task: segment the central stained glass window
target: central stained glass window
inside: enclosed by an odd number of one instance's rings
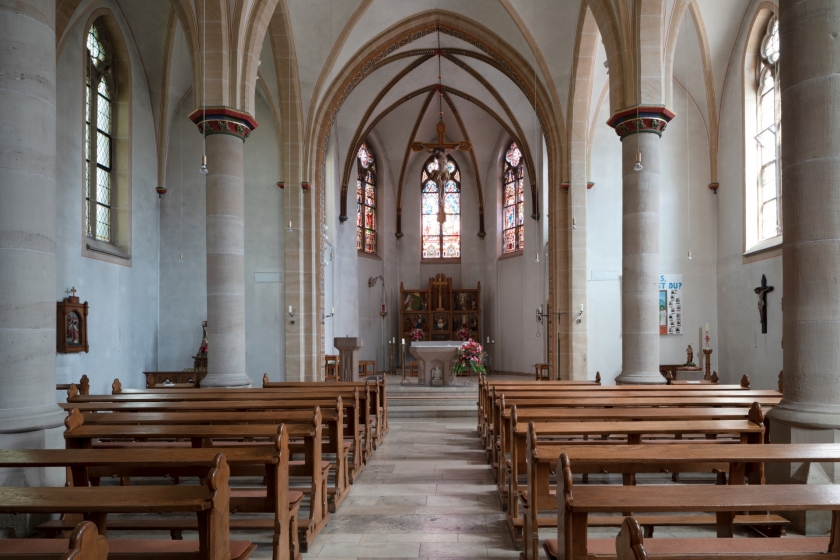
[[[435,181],[430,179],[431,174],[438,170],[438,162],[431,156],[424,165],[421,173],[422,195],[422,259],[449,259],[460,258],[460,200],[461,180],[460,171],[455,161],[447,155],[447,165],[450,177],[443,187],[443,193]],[[441,197],[443,197],[443,207],[445,220],[442,224],[439,219],[440,211]]]
[[[357,251],[376,255],[377,250],[376,189],[376,163],[374,155],[367,143],[363,142],[357,153]]]

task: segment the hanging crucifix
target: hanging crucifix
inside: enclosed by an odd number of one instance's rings
[[[758,296],[758,307],[763,334],[767,334],[767,316],[766,295],[774,290],[774,286],[767,286],[766,277],[762,274],[761,285],[753,290]]]
[[[439,121],[436,128],[438,137],[437,143],[414,142],[411,146],[412,151],[425,151],[433,154],[436,164],[436,169],[431,172],[429,179],[437,184],[439,196],[439,208],[437,221],[442,224],[446,221],[444,201],[445,185],[451,179],[446,156],[453,151],[468,151],[472,148],[470,141],[463,141],[447,143],[445,140],[446,126],[443,120],[442,101],[443,96],[441,62],[442,52],[440,48],[440,32],[438,28],[438,47],[437,52],[439,63],[439,83],[436,88],[439,96]]]

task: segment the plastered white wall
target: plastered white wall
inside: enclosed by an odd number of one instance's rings
[[[68,296],[66,291],[75,286],[81,301],[89,301],[88,333],[90,353],[57,354],[56,383],[77,382],[84,373],[88,375],[93,393],[110,393],[110,384],[118,376],[125,387],[145,386],[142,370],[156,369],[158,358],[157,334],[159,292],[158,288],[159,272],[158,199],[154,189],[156,172],[155,133],[146,78],[128,28],[117,6],[109,0],[100,4],[111,11],[125,39],[131,66],[131,86],[132,243],[131,248],[132,266],[128,267],[82,257],[81,235],[83,215],[84,67],[84,20],[80,20],[69,33],[57,62],[57,142],[56,244],[57,302]]]
[[[761,389],[776,389],[779,370],[783,367],[782,332],[782,257],[778,256],[749,264],[743,262],[744,243],[743,239],[745,186],[744,181],[744,149],[752,149],[752,143],[745,144],[745,138],[753,135],[744,131],[743,104],[744,95],[743,68],[745,44],[758,2],[754,1],[747,12],[737,40],[728,71],[721,104],[721,125],[719,155],[718,224],[718,255],[716,285],[718,293],[719,343],[716,352],[720,361],[720,374],[723,382],[734,383],[745,373],[751,378],[751,387]],[[762,274],[766,275],[768,284],[776,288],[767,297],[768,333],[762,335],[757,308],[757,297],[752,290],[760,284]]]

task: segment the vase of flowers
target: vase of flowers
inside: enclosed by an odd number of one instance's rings
[[[458,351],[458,358],[454,370],[457,376],[466,373],[476,372],[480,374],[486,374],[486,369],[483,363],[485,354],[482,345],[470,338],[462,343]]]
[[[424,332],[421,328],[415,328],[411,330],[410,336],[412,341],[422,341],[424,337]]]
[[[467,326],[462,326],[456,333],[456,335],[460,341],[466,341],[470,339],[470,332]]]

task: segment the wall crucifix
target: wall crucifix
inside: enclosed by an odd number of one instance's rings
[[[774,290],[774,286],[767,286],[766,276],[762,274],[761,285],[755,288],[754,291],[758,296],[758,307],[760,318],[760,322],[762,326],[762,333],[767,334],[767,316],[766,295]]]

